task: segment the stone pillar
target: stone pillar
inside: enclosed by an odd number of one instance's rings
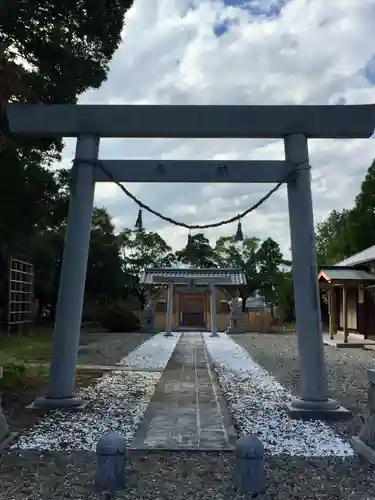
[[[37,399],[32,407],[39,408],[57,408],[66,409],[83,407],[83,401],[75,395],[75,378],[82,314],[92,218],[95,183],[95,166],[87,162],[97,160],[99,149],[99,137],[88,135],[78,137],[76,149],[76,159],[83,160],[77,162],[72,170],[72,188],[62,265],[53,337],[53,349],[50,373],[50,384],[48,393],[46,397]]]
[[[328,398],[327,376],[324,355],[320,307],[319,289],[316,257],[315,238],[311,185],[311,174],[308,153],[307,138],[301,134],[294,134],[285,138],[285,148],[286,160],[296,165],[294,174],[288,181],[288,197],[292,258],[292,266],[300,368],[300,385],[301,397],[293,400],[287,407],[292,418],[321,419],[339,419],[351,417],[349,412],[340,407],[337,402]]]
[[[344,343],[348,343],[348,296],[347,298],[348,294],[347,286],[345,284],[343,287],[343,327],[344,339]]]
[[[174,286],[173,282],[169,282],[168,290],[167,307],[166,325],[166,329],[165,336],[172,336],[172,332],[173,310],[173,300]]]
[[[217,332],[217,321],[216,323],[217,318],[216,299],[216,291],[215,286],[211,283],[210,287],[211,315],[211,337],[217,337],[219,336]]]
[[[375,465],[375,369],[368,369],[367,373],[369,382],[368,395],[368,413],[364,424],[359,436],[352,438],[352,444],[355,451],[371,463]]]

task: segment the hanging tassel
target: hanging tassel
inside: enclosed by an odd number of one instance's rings
[[[241,221],[239,221],[238,224],[237,231],[233,239],[234,242],[239,242],[244,240],[244,236],[243,235]]]
[[[135,228],[141,231],[143,230],[142,212],[142,211],[140,208],[139,210],[135,225]]]

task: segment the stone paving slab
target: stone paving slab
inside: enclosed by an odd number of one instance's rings
[[[141,450],[229,450],[233,449],[236,437],[231,419],[229,415],[214,374],[210,367],[206,351],[203,335],[199,332],[189,332],[182,335],[163,374],[148,408],[130,448]]]

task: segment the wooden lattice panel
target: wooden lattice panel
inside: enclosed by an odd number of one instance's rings
[[[24,260],[12,257],[9,264],[9,296],[8,319],[8,326],[25,323],[29,323],[33,321],[33,300],[34,278],[34,266]]]

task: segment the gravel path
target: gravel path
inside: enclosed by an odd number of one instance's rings
[[[101,333],[81,333],[78,361],[79,364],[106,365],[114,365],[143,343],[154,336],[137,332],[121,333],[99,332]]]
[[[231,455],[199,453],[159,453],[131,452],[130,457],[131,462],[128,471],[128,485],[125,491],[118,493],[117,498],[127,500],[245,500],[243,495],[234,494],[232,483],[233,459]],[[60,500],[65,499],[96,500],[103,497],[96,494],[93,490],[93,478],[95,467],[95,458],[93,454],[84,452],[71,454],[49,452],[42,456],[34,452],[23,452],[19,454],[15,452],[5,457],[1,470],[0,489],[0,498],[5,500]],[[358,486],[358,481],[350,465],[339,459],[300,459],[288,457],[287,467],[284,457],[271,457],[267,462],[266,470],[268,487],[265,500],[372,500],[369,472],[366,485],[361,475],[362,485]],[[17,470],[17,481],[14,475],[15,466]],[[339,483],[335,481],[338,476],[342,478]]]
[[[129,474],[128,488],[117,496],[126,500],[140,499],[145,500],[194,500],[242,500],[243,496],[234,494],[232,484],[233,458],[229,455],[194,453],[147,453],[143,452],[131,452],[131,470]],[[375,496],[373,481],[375,468],[354,458],[344,460],[336,457],[316,458],[293,457],[280,455],[267,457],[266,463],[267,483],[266,499],[285,500],[373,500]],[[13,450],[4,456],[0,471],[0,499],[8,500],[93,499],[104,498],[93,493],[93,476],[95,468],[95,458],[93,453],[87,452],[63,453]],[[341,351],[326,347],[329,364],[331,394],[354,413],[353,421],[334,425],[343,435],[350,436],[357,433],[361,426],[360,416],[366,405],[367,394],[366,367],[372,364],[375,358],[374,353],[360,350]],[[236,336],[235,340],[246,348],[252,357],[294,394],[298,394],[298,363],[296,357],[296,343],[293,335],[250,335]],[[112,364],[121,360],[131,349],[131,334],[126,342],[122,336],[117,340],[96,340],[91,343],[97,345],[100,352],[97,359],[85,359],[84,363]],[[134,337],[135,348],[147,338],[143,334],[141,339]]]
[[[358,434],[362,426],[362,419],[367,407],[367,391],[368,385],[366,372],[367,368],[375,366],[375,352],[356,348],[350,349],[338,349],[325,345],[325,353],[328,375],[330,397],[339,401],[343,406],[352,411],[353,418],[349,421],[330,424],[341,434],[349,438]],[[295,334],[247,334],[245,335],[233,335],[232,337],[236,342],[247,350],[253,359],[261,365],[285,387],[291,391],[293,395],[299,395],[299,366],[297,348],[297,339]]]

